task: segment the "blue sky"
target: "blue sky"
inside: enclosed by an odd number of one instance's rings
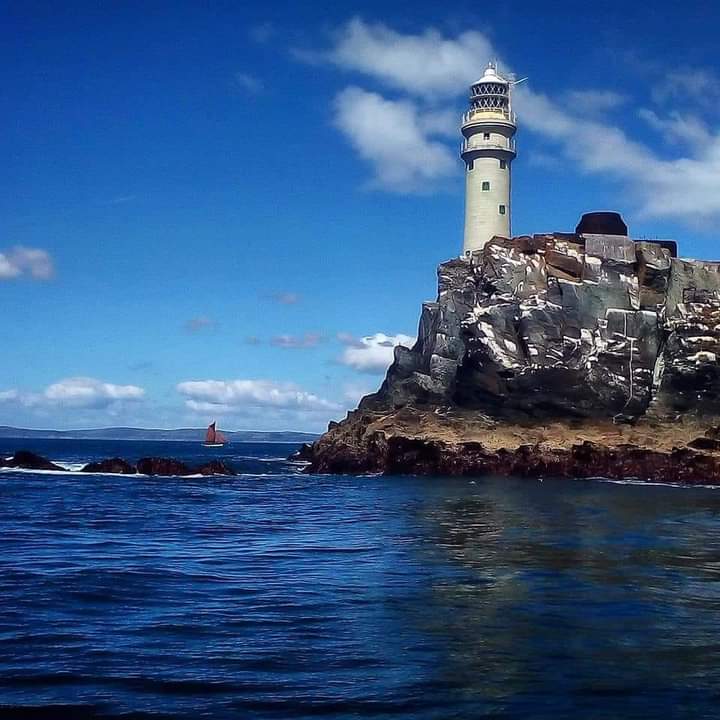
[[[0,424],[66,428],[124,424],[169,427],[202,424],[216,417],[227,428],[320,430],[380,383],[393,343],[415,335],[421,300],[435,297],[435,265],[459,253],[462,238],[463,184],[458,125],[469,83],[481,74],[489,55],[528,80],[517,93],[518,157],[513,166],[513,229],[516,234],[573,229],[582,211],[620,209],[634,236],[677,238],[683,255],[715,259],[720,203],[720,69],[716,54],[720,11],[712,2],[636,4],[595,2],[588,11],[575,2],[431,3],[289,3],[185,2],[23,3],[5,9],[0,47],[2,74],[0,292],[4,317],[0,361]]]

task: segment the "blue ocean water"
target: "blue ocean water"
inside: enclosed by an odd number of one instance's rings
[[[626,485],[594,481],[307,476],[283,459],[294,447],[268,444],[232,445],[215,452],[190,443],[2,440],[0,451],[8,455],[20,445],[73,467],[86,460],[118,455],[131,459],[156,454],[197,462],[215,456],[231,461],[243,475],[233,478],[158,478],[0,471],[0,718],[425,718],[717,718],[720,714],[720,490]]]

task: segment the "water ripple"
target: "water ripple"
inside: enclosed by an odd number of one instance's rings
[[[0,482],[0,718],[360,718],[581,718],[716,717],[720,669],[720,498],[717,490],[559,481],[303,476],[275,445],[246,445],[226,451],[242,474],[234,478],[164,478],[3,472]],[[95,457],[169,454],[157,444],[35,441],[34,450],[73,466]],[[205,460],[196,444],[172,443],[173,453],[190,464]]]

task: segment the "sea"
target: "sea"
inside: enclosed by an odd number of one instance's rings
[[[295,445],[234,443],[216,451],[188,442],[3,440],[0,453],[29,448],[70,469],[65,473],[0,470],[0,718],[158,718],[271,718],[382,719],[519,718],[546,719],[720,718],[720,489],[555,479],[340,476],[303,474],[303,465],[286,460]],[[235,465],[237,477],[163,477],[90,475],[76,472],[85,462],[116,455],[131,460],[150,455],[170,456],[195,464],[216,457]]]

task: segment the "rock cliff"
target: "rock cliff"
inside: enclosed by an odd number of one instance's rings
[[[692,426],[689,436],[717,422],[720,411],[720,263],[674,258],[674,242],[633,241],[626,236],[583,233],[554,233],[505,239],[496,237],[479,252],[439,265],[437,301],[423,304],[416,344],[411,348],[397,347],[395,358],[379,391],[363,399],[358,409],[313,446],[313,466],[318,470],[332,445],[336,467],[346,445],[350,469],[389,470],[388,466],[361,457],[367,448],[357,430],[410,408],[417,417],[430,413],[451,420],[461,418],[466,427],[481,421],[488,427],[537,427],[550,423],[581,423],[586,429],[603,422],[658,423],[681,421]],[[385,424],[382,437],[395,437],[391,424]],[[355,440],[346,440],[351,426]]]

